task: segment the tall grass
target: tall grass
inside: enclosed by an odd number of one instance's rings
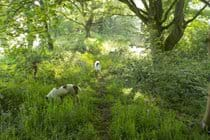
[[[131,70],[125,65],[127,60],[117,53],[109,55],[94,56],[88,53],[74,55],[70,52],[65,52],[60,54],[53,54],[52,60],[48,61],[44,61],[39,64],[38,79],[31,78],[30,74],[22,71],[7,73],[13,79],[0,79],[0,93],[4,96],[4,100],[0,99],[0,107],[1,111],[0,122],[0,139],[5,140],[35,140],[42,139],[40,140],[80,139],[91,140],[100,139],[99,133],[97,129],[96,125],[100,125],[101,117],[98,109],[95,105],[100,104],[105,104],[111,109],[110,113],[109,128],[108,128],[111,139],[116,140],[122,139],[129,140],[167,140],[200,139],[198,140],[208,139],[208,136],[200,132],[199,127],[189,127],[184,121],[180,119],[179,114],[167,109],[159,108],[154,102],[144,95],[138,98],[133,98],[137,89],[129,91],[131,94],[124,95],[123,88],[128,88],[132,89],[136,88],[133,81],[129,81]],[[53,87],[61,85],[65,83],[74,83],[79,85],[82,89],[79,95],[80,100],[80,104],[74,103],[71,97],[66,97],[62,103],[58,98],[52,101],[45,100],[45,96]],[[98,84],[99,80],[94,77],[94,73],[92,69],[93,63],[96,59],[101,61],[102,67],[102,82]],[[98,92],[104,92],[104,98],[98,98]],[[14,69],[13,65],[10,66]]]
[[[110,128],[110,132],[112,133],[112,139],[123,139],[128,140],[126,139],[134,140],[138,139],[139,140],[152,140],[150,139],[159,140],[165,140],[163,139],[170,140],[199,139],[208,139],[208,136],[199,132],[197,128],[191,128],[186,126],[182,121],[178,120],[175,113],[171,111],[168,111],[162,110],[156,106],[155,106],[150,102],[144,100],[146,99],[139,98],[137,99],[136,99],[134,103],[127,105],[123,104],[119,99],[112,108],[113,117],[112,120]]]
[[[67,53],[57,57],[57,56],[50,61],[44,61],[39,64],[38,77],[34,80],[30,74],[23,71],[17,71],[15,76],[11,79],[1,79],[0,93],[4,96],[4,100],[0,100],[0,139],[8,140],[13,139],[41,139],[45,140],[52,139],[97,139],[97,130],[94,129],[93,123],[96,117],[93,112],[94,110],[93,103],[95,90],[91,87],[95,81],[93,77],[92,67],[93,57],[89,54],[81,54],[75,57],[71,53]],[[79,95],[80,97],[80,104],[74,103],[71,97],[66,97],[62,103],[58,98],[52,101],[47,101],[45,98],[46,94],[54,87],[58,87],[66,83],[70,83],[77,84],[83,88]]]
[[[96,131],[93,126],[91,122],[95,119],[92,112],[92,108],[91,100],[92,99],[88,97],[93,93],[85,91],[84,89],[80,96],[81,96],[81,104],[73,104],[72,98],[65,98],[63,102],[59,101],[61,100],[48,101],[44,99],[45,94],[50,90],[50,86],[44,86],[39,83],[31,83],[26,86],[28,86],[25,91],[22,95],[22,99],[17,112],[9,112],[9,110],[7,114],[5,109],[4,115],[1,115],[1,120],[0,125],[1,123],[0,132],[1,130],[0,137],[2,139],[9,139],[13,138],[18,139],[73,139],[85,137],[86,138],[96,138]]]

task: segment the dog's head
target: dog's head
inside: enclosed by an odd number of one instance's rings
[[[81,91],[80,87],[76,85],[73,85],[73,88],[76,94],[78,94],[79,91]]]
[[[100,65],[100,61],[95,61],[95,66],[96,66]]]
[[[57,88],[53,88],[46,96],[45,98],[47,99],[52,98],[54,98],[56,95],[56,93],[58,89]]]

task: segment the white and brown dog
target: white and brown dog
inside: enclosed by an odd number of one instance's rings
[[[46,97],[46,99],[51,99],[59,97],[62,101],[63,99],[66,95],[69,95],[74,97],[79,101],[78,95],[77,97],[79,91],[81,90],[79,86],[72,84],[67,84],[65,85],[64,85],[58,88],[54,88],[50,91]]]
[[[100,72],[101,70],[101,66],[100,61],[95,61],[94,68],[96,72]]]
[[[101,66],[100,61],[95,61],[94,68],[96,77],[98,77],[98,73],[99,75],[101,71]]]

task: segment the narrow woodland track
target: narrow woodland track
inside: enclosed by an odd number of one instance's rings
[[[95,102],[96,108],[96,115],[98,115],[98,120],[94,123],[95,127],[98,132],[98,135],[101,140],[108,140],[112,139],[110,137],[109,125],[111,121],[111,107],[112,103],[106,99],[107,93],[106,88],[106,84],[107,84],[103,77],[104,76],[99,76],[101,77],[97,77],[96,91],[96,95],[97,101]]]

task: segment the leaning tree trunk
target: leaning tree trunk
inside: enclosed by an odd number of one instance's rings
[[[205,129],[210,129],[210,77],[208,77],[208,92],[207,103],[206,110],[202,123],[202,128]],[[210,33],[209,31],[208,44],[208,61],[210,61]]]
[[[176,5],[174,15],[174,19],[172,27],[172,31],[171,32],[166,39],[164,43],[164,49],[165,51],[169,51],[173,49],[180,40],[182,37],[184,33],[185,27],[186,29],[184,18],[184,2],[185,4],[184,0],[179,0]]]
[[[47,41],[48,48],[49,50],[53,50],[54,48],[53,41],[49,30],[49,26],[46,20],[44,21],[46,33]]]
[[[48,9],[46,8],[48,8],[45,3],[46,2],[48,1],[40,0],[40,4],[41,6],[40,7],[43,13],[42,12],[43,16],[43,22],[46,34],[45,32],[46,36],[47,42],[47,45],[49,50],[53,50],[54,49],[53,40],[50,33],[48,21],[50,24],[50,19],[48,13]]]
[[[86,37],[85,35],[86,38],[91,37],[90,30],[91,32],[92,23],[93,25],[94,16],[92,13],[89,18],[86,22],[84,27],[85,29]]]
[[[85,26],[85,38],[87,38],[91,37],[90,31],[90,27],[89,26]]]
[[[207,6],[208,2],[204,0],[201,0],[206,3],[201,9],[199,9],[193,17],[189,19],[185,19],[184,16],[186,8],[188,4],[190,5],[189,1],[185,0],[172,0],[170,4],[166,3],[165,4],[165,0],[141,0],[142,4],[141,2],[143,8],[138,7],[137,4],[137,0],[118,0],[121,2],[127,5],[132,12],[148,27],[150,26],[151,22],[156,24],[156,30],[160,30],[161,31],[161,35],[164,39],[161,43],[162,47],[161,48],[163,52],[165,51],[169,51],[173,50],[183,36],[184,32],[184,31],[188,25],[190,23],[196,19]],[[174,18],[172,20],[171,18],[171,14],[173,13]],[[156,47],[155,43],[153,46]],[[156,46],[159,47],[159,45]]]

